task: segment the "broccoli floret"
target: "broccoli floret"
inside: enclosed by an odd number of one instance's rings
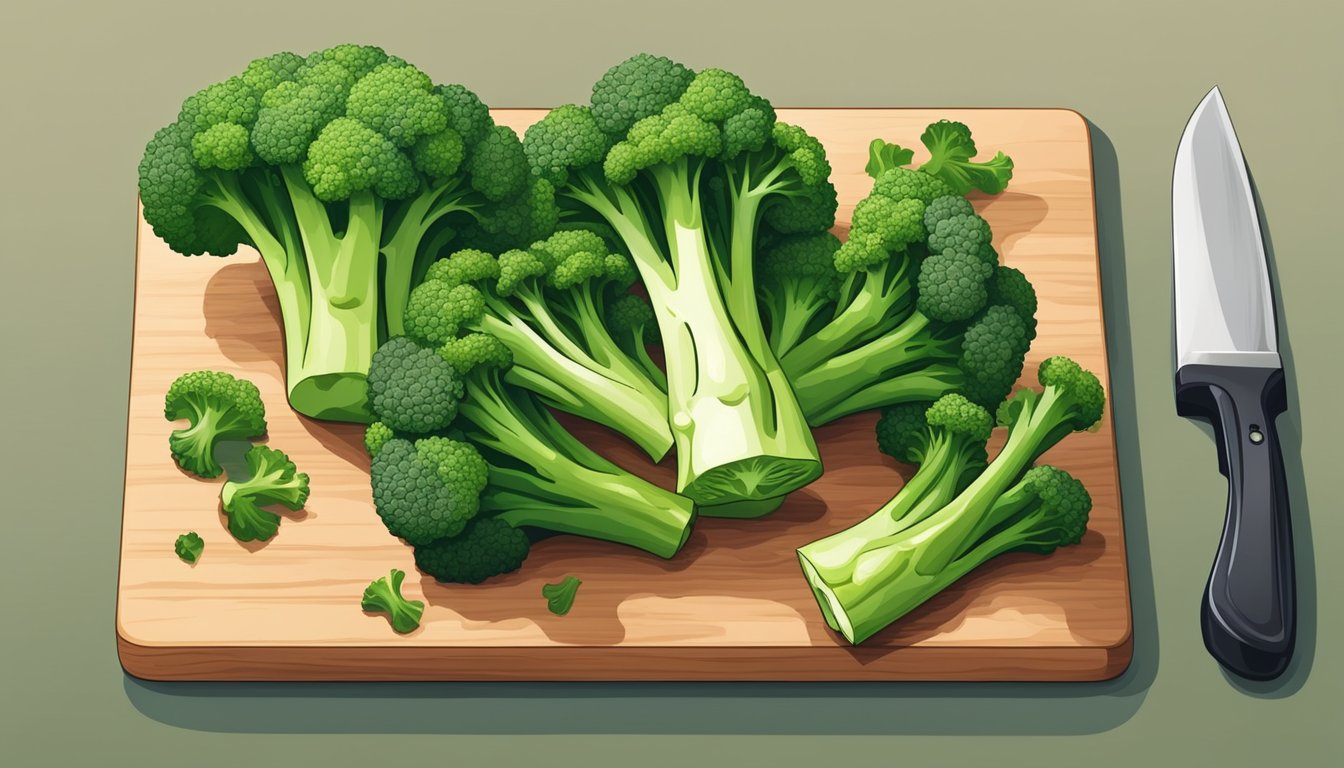
[[[394,433],[391,427],[381,422],[375,422],[366,427],[364,442],[367,451],[371,457],[375,457],[386,443],[394,437]]]
[[[656,313],[666,361],[670,421],[678,455],[678,489],[725,515],[780,497],[812,480],[821,471],[814,441],[767,340],[757,293],[756,261],[767,232],[803,235],[824,232],[833,224],[836,202],[824,150],[818,141],[795,126],[779,123],[769,103],[749,90],[739,76],[720,69],[691,70],[669,59],[641,54],[611,68],[594,86],[590,105],[557,107],[529,129],[523,142],[535,176],[556,183],[565,227],[600,226],[621,240],[616,248],[630,256]]]
[[[1009,429],[1003,448],[986,466],[983,449],[991,427],[986,411],[955,395],[945,396],[926,411],[927,439],[906,411],[897,412],[879,434],[886,446],[920,460],[919,472],[880,511],[854,527],[799,548],[800,563],[830,625],[856,645],[905,614],[985,562],[1009,550],[1044,554],[1081,540],[1092,501],[1082,484],[1062,470],[1047,466],[1032,467],[1036,460],[1069,433],[1091,428],[1102,416],[1105,395],[1096,377],[1065,357],[1046,359],[1037,374],[1043,391],[1023,390],[1000,406],[998,422]],[[942,435],[946,448],[932,445]],[[959,429],[960,438],[948,434]]]
[[[261,507],[277,505],[292,511],[302,509],[309,495],[309,476],[298,471],[294,463],[282,451],[255,444],[244,456],[249,476],[240,480],[229,479],[223,486],[220,494],[221,504],[228,521],[228,530],[239,541],[268,540],[274,536],[280,524],[280,516]]]
[[[473,583],[517,568],[528,554],[529,531],[579,534],[636,547],[669,558],[685,543],[695,512],[691,501],[655,486],[604,460],[563,428],[534,394],[507,382],[515,359],[507,344],[492,334],[463,328],[458,336],[437,343],[409,336],[391,340],[375,354],[370,380],[396,376],[404,396],[372,399],[380,421],[396,433],[379,447],[372,461],[371,478],[375,508],[391,532],[415,546],[417,567],[439,580]],[[436,277],[491,274],[487,259],[477,254],[434,268]],[[426,431],[396,428],[396,424],[442,424]],[[425,352],[436,358],[442,366],[422,365]],[[444,386],[425,386],[443,377],[449,382]]]
[[[567,614],[572,608],[578,589],[582,582],[578,577],[571,575],[565,577],[561,582],[544,584],[541,590],[542,595],[547,601],[548,610],[553,614],[562,616]]]
[[[931,159],[919,169],[940,179],[956,194],[964,195],[974,189],[989,194],[997,194],[1003,191],[1012,176],[1013,160],[1000,151],[991,160],[981,163],[970,160],[978,153],[967,126],[959,122],[943,120],[929,126],[920,138],[931,154]]]
[[[392,569],[389,574],[370,583],[364,591],[360,606],[364,611],[386,613],[393,630],[400,634],[406,634],[418,628],[425,606],[422,601],[406,599],[400,592],[406,573],[398,569]]]
[[[460,85],[435,86],[423,72],[373,46],[340,45],[302,57],[287,52],[252,61],[241,74],[187,97],[176,121],[158,131],[147,145],[138,172],[145,219],[170,248],[185,255],[231,255],[243,244],[257,249],[269,273],[280,305],[289,403],[299,412],[315,418],[362,422],[372,420],[364,383],[373,350],[386,338],[400,334],[408,294],[443,247],[484,235],[508,248],[528,243],[555,225],[554,189],[531,181],[519,138],[507,129],[495,127],[479,98]]]
[[[855,206],[848,240],[834,251],[833,264],[841,282],[832,310],[810,320],[805,332],[771,323],[770,341],[810,424],[816,427],[857,411],[911,402],[927,402],[954,391],[987,408],[995,408],[1015,383],[1035,332],[1035,298],[1022,273],[998,266],[988,223],[941,179],[929,172],[902,167],[906,152],[878,139],[871,147],[870,166],[875,178],[871,193]],[[760,291],[767,318],[779,307],[789,308],[776,291]]]
[[[506,377],[509,383],[537,392],[548,405],[602,424],[631,439],[657,461],[672,447],[672,432],[668,425],[665,378],[642,346],[620,340],[610,325],[610,309],[624,300],[636,274],[627,257],[609,251],[600,235],[587,230],[564,230],[531,244],[526,250],[514,249],[495,256],[477,249],[460,250],[430,267],[425,282],[413,290],[405,321],[408,334],[437,346],[465,331],[487,333],[503,342],[514,359]],[[427,433],[443,426],[391,425],[395,429]]]
[[[189,564],[195,564],[202,554],[204,547],[204,541],[196,532],[192,531],[178,536],[174,544],[174,551],[181,560]]]
[[[841,246],[840,240],[828,231],[806,235],[785,237],[778,240],[761,256],[757,266],[760,275],[758,284],[763,311],[767,317],[768,333],[775,351],[782,355],[815,332],[833,313],[840,289],[841,279],[834,265],[836,252]]]
[[[218,477],[223,470],[214,457],[214,449],[221,441],[250,439],[266,432],[265,410],[258,388],[250,381],[238,379],[227,373],[215,371],[197,371],[184,374],[172,383],[165,397],[165,417],[169,420],[187,419],[189,423],[187,427],[173,431],[169,438],[170,453],[182,469],[205,478]]]
[[[909,165],[913,160],[913,151],[896,144],[887,142],[880,138],[875,138],[869,144],[869,159],[864,171],[875,179],[888,170]]]

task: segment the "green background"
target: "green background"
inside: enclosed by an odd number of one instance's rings
[[[1344,667],[1338,654],[1344,611],[1332,588],[1344,584],[1344,517],[1338,495],[1341,270],[1339,164],[1344,100],[1339,49],[1344,16],[1325,2],[1236,4],[927,2],[778,2],[751,9],[726,2],[401,4],[345,1],[303,5],[232,0],[226,3],[23,4],[0,11],[0,70],[5,104],[0,123],[3,427],[3,654],[0,676],[0,764],[19,766],[158,765],[583,764],[1102,765],[1325,765],[1343,753]],[[346,40],[381,44],[445,81],[466,81],[494,106],[539,106],[579,100],[605,67],[641,49],[735,70],[777,104],[804,106],[1058,106],[1076,108],[1093,122],[1106,316],[1134,603],[1135,662],[1122,678],[1102,684],[242,685],[153,685],[125,677],[116,662],[113,621],[132,304],[134,171],[144,142],[194,89],[232,74],[252,57],[283,49],[304,52]],[[1257,181],[1277,258],[1281,334],[1292,406],[1279,423],[1289,464],[1301,592],[1300,648],[1289,674],[1276,684],[1245,685],[1226,678],[1201,648],[1196,609],[1220,528],[1225,490],[1208,430],[1176,417],[1171,392],[1169,183],[1175,145],[1192,107],[1214,83],[1221,85]]]

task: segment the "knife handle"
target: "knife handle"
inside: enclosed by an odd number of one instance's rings
[[[1230,482],[1225,526],[1203,600],[1200,619],[1206,648],[1227,669],[1249,680],[1270,680],[1283,673],[1291,656],[1295,638],[1296,591],[1287,489],[1275,418],[1286,410],[1286,394],[1282,369],[1187,364],[1178,370],[1176,378],[1177,407],[1179,415],[1208,420],[1214,428],[1221,472]]]

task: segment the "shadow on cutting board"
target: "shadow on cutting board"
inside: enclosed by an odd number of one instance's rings
[[[644,734],[803,734],[1074,735],[1108,731],[1128,721],[1141,706],[1158,668],[1158,636],[1132,374],[1111,381],[1124,513],[1133,621],[1133,663],[1119,678],[1096,683],[171,683],[147,682],[126,675],[123,688],[138,711],[165,724],[204,731],[266,733]],[[1093,145],[1103,298],[1107,313],[1107,341],[1114,372],[1133,371],[1117,161],[1113,144],[1099,128],[1089,123]],[[1292,424],[1283,424],[1284,442],[1301,437],[1294,413]],[[1315,631],[1306,632],[1307,606],[1303,606],[1303,642]],[[1299,473],[1293,498],[1302,498]]]

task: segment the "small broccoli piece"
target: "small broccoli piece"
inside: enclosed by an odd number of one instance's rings
[[[542,596],[547,600],[548,610],[555,615],[562,616],[567,614],[572,608],[578,589],[582,582],[578,577],[569,574],[561,582],[544,584],[541,590]]]
[[[931,153],[931,159],[919,169],[938,178],[948,185],[954,193],[964,195],[974,189],[989,194],[997,194],[1003,191],[1012,176],[1013,160],[1000,151],[990,161],[974,163],[971,159],[978,153],[969,128],[960,122],[943,120],[928,126],[920,139]]]
[[[361,603],[362,611],[387,613],[392,628],[399,634],[406,634],[418,628],[425,606],[422,601],[406,599],[400,592],[406,573],[398,569],[392,569],[389,574],[370,583],[364,591]]]
[[[249,471],[247,479],[239,480],[229,479],[222,487],[220,497],[230,533],[239,541],[267,540],[274,536],[280,524],[280,516],[262,507],[278,505],[295,512],[303,507],[309,495],[309,476],[299,471],[287,455],[281,451],[256,444],[243,456]]]
[[[204,548],[204,543],[201,537],[194,531],[177,536],[174,547],[175,554],[183,561],[194,565],[200,557]]]
[[[173,382],[165,396],[165,417],[169,420],[188,419],[188,427],[173,431],[169,438],[170,452],[180,468],[202,477],[211,478],[221,475],[222,468],[214,457],[214,449],[221,441],[250,439],[266,432],[265,410],[258,389],[252,382],[236,378],[227,373],[215,371],[195,371],[183,375]]]
[[[800,563],[830,625],[856,644],[902,616],[988,560],[1007,551],[1025,551],[1047,554],[1057,547],[1079,542],[1084,532],[1091,500],[1082,484],[1058,468],[1031,465],[1069,433],[1093,427],[1103,415],[1104,392],[1097,378],[1068,358],[1054,357],[1043,362],[1037,375],[1044,390],[1022,390],[1000,406],[997,422],[1009,430],[1003,447],[991,463],[983,464],[983,444],[991,429],[986,412],[964,399],[946,395],[925,412],[930,437],[960,434],[946,439],[949,450],[921,440],[919,427],[907,411],[895,412],[879,434],[887,447],[922,461],[918,473],[880,511],[856,526],[799,548]]]
[[[888,170],[909,165],[913,160],[913,151],[896,144],[887,142],[880,138],[875,138],[869,144],[869,159],[864,171],[875,179]]]

